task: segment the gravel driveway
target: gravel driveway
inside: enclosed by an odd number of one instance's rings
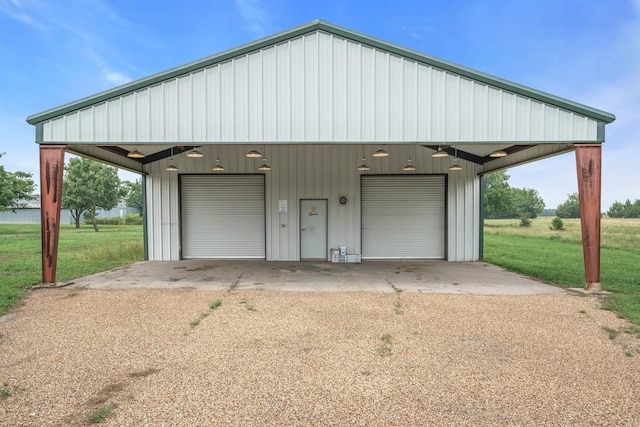
[[[603,326],[621,331],[629,325],[611,313],[599,309],[598,299],[564,294],[501,296],[426,294],[312,293],[266,291],[215,291],[174,289],[96,290],[60,289],[34,291],[15,312],[16,317],[0,324],[0,426],[88,425],[87,412],[111,404],[112,412],[100,425],[129,426],[284,425],[353,425],[358,426],[429,425],[640,425],[640,338],[626,332],[611,340]]]

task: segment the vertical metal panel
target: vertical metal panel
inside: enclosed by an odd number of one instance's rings
[[[318,62],[317,66],[318,70],[318,77],[317,93],[318,97],[317,108],[318,119],[317,140],[324,141],[329,141],[333,139],[333,131],[334,127],[333,120],[333,72],[334,68],[333,51],[332,52],[333,44],[326,33],[318,33],[319,40],[318,43]]]
[[[220,85],[221,87],[220,66],[215,66],[205,70],[206,88],[206,108],[207,112],[206,117],[206,136],[208,141],[221,141],[221,98],[222,100]]]
[[[90,141],[94,140],[94,122],[93,118],[94,108],[87,108],[79,112],[80,128],[80,132],[79,139],[83,141]]]
[[[136,100],[137,94],[133,93],[122,97],[122,110],[121,114],[122,124],[122,136],[121,134],[122,141],[129,141],[136,140],[136,123],[137,119],[136,108]]]
[[[249,110],[248,103],[248,80],[249,76],[248,71],[248,58],[244,56],[233,61],[234,65],[234,90],[233,94],[234,100],[234,114],[232,122],[234,129],[234,141],[249,141],[248,122],[248,114]]]
[[[164,122],[164,102],[165,102],[163,90],[164,85],[160,85],[152,86],[149,90],[150,127],[150,136],[149,140],[156,141],[166,141],[165,137]]]
[[[108,122],[107,107],[106,103],[95,105],[94,112],[94,136],[97,141],[108,141]]]
[[[107,131],[106,140],[118,142],[122,141],[122,103],[118,100],[117,100],[107,102]]]
[[[277,134],[277,122],[278,86],[279,82],[277,74],[276,49],[274,46],[273,48],[262,50],[262,59],[261,63],[262,67],[262,96],[262,138],[267,141],[276,141],[278,137]]]
[[[319,64],[318,57],[319,51],[318,42],[318,33],[313,34],[303,38],[304,80],[303,106],[304,116],[304,137],[300,140],[307,141],[317,141],[319,137],[319,112],[318,108],[319,100]]]
[[[192,74],[191,89],[193,95],[192,106],[192,119],[191,117],[192,138],[193,142],[207,142],[207,95],[206,78],[205,76],[206,70],[201,70]]]
[[[292,100],[291,77],[292,70],[289,65],[291,61],[290,42],[276,46],[277,62],[277,85],[278,91],[277,102],[277,141],[291,141],[291,120]]]
[[[135,136],[127,140],[131,141],[141,141],[145,142],[151,140],[151,132],[150,125],[151,127],[150,90],[144,90],[136,93],[135,102],[135,113],[134,111],[135,120],[132,125]]]
[[[248,59],[247,70],[248,75],[247,80],[248,84],[247,97],[247,114],[248,116],[246,125],[247,127],[247,140],[252,141],[259,141],[263,140],[263,118],[264,114],[263,107],[263,89],[268,83],[264,82],[265,72],[262,66],[264,62],[263,58],[264,50],[253,54],[249,55]]]
[[[349,104],[354,101],[350,95],[354,85],[347,85],[352,73],[356,72],[348,61],[349,58],[347,50],[348,44],[345,39],[335,39],[332,46],[333,57],[334,65],[332,71],[332,94],[333,102],[331,106],[332,116],[331,140],[346,141],[350,139],[350,135],[357,123],[351,121]]]

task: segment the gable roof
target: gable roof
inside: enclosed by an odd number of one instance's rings
[[[479,82],[582,115],[604,123],[612,123],[616,115],[531,88],[450,62],[340,27],[321,20],[316,20],[309,23],[226,51],[119,86],[27,117],[27,123],[34,125],[115,98],[119,97],[173,78],[224,62],[233,58],[296,38],[312,32],[320,31],[385,51]]]

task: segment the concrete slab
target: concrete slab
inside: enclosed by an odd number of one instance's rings
[[[97,289],[129,289],[140,288],[225,290],[242,289],[308,292],[362,292],[385,293],[400,292],[494,295],[528,295],[546,293],[565,293],[563,289],[537,281],[483,262],[409,261],[374,261],[344,264],[324,262],[271,262],[260,260],[216,260],[200,259],[196,260],[142,262],[77,279],[64,285]]]

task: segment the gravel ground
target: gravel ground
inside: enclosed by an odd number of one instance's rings
[[[95,290],[59,289],[35,291],[15,313],[16,317],[0,324],[0,426],[88,425],[88,412],[108,404],[114,409],[101,425],[121,426],[288,425],[340,425],[367,426],[416,425],[640,425],[640,338],[624,332],[612,340],[602,326],[618,330],[630,326],[612,313],[601,310],[597,299],[563,294],[523,296],[483,296],[430,294],[306,293],[265,291],[141,290]],[[223,301],[219,308],[209,308],[215,300]]]

